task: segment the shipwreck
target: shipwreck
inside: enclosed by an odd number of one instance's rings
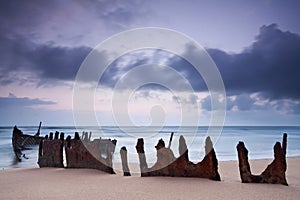
[[[243,142],[239,142],[237,146],[239,165],[240,176],[241,178],[242,183],[267,183],[288,185],[285,174],[287,168],[286,157],[287,139],[287,135],[285,132],[283,135],[282,145],[280,142],[276,142],[273,149],[274,149],[274,159],[260,175],[253,175],[251,172],[250,165],[248,161],[248,151]]]
[[[64,141],[64,133],[56,132],[53,139],[53,133],[50,133],[50,137],[46,136],[40,143],[39,146],[39,150],[38,163],[39,167],[51,167],[82,168],[97,169],[111,174],[115,174],[113,167],[112,157],[115,150],[115,146],[118,140],[104,139],[100,138],[98,139],[90,140],[92,134],[88,135],[85,131],[81,139],[78,133],[76,131],[73,139],[69,135]],[[64,158],[63,152],[65,152],[66,166],[64,166],[63,158]]]
[[[13,131],[12,138],[12,142],[13,150],[18,161],[22,161],[22,157],[26,158],[25,153],[24,155],[23,150],[27,150],[31,148],[32,146],[37,145],[41,142],[40,141],[44,139],[44,137],[40,136],[40,131],[42,122],[40,122],[38,129],[35,135],[24,134],[21,130],[16,127],[18,126],[14,126]]]
[[[165,142],[161,139],[160,139],[155,147],[157,151],[157,161],[152,167],[148,167],[148,166],[144,149],[144,142],[143,138],[138,138],[136,146],[136,150],[138,154],[141,174],[142,177],[153,176],[160,176],[183,177],[191,177],[206,178],[217,181],[221,180],[218,170],[218,162],[213,146],[212,142],[209,136],[206,138],[205,145],[205,156],[202,161],[195,164],[189,160],[189,156],[187,147],[186,142],[183,136],[180,136],[179,141],[179,153],[180,155],[177,159],[174,155],[170,147],[173,136],[172,132],[170,139],[168,147],[165,146]]]

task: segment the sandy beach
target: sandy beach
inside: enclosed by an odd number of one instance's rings
[[[299,171],[300,165],[300,157],[288,158],[288,162],[287,179],[289,186],[271,184],[242,184],[240,180],[237,161],[219,162],[219,170],[222,181],[218,182],[199,178],[148,177],[142,178],[138,174],[134,174],[130,177],[123,177],[122,172],[118,171],[116,175],[107,174],[97,170],[83,169],[33,168],[28,168],[4,170],[0,171],[0,195],[1,199],[81,199],[298,199],[300,195],[300,175]],[[252,172],[256,174],[261,173],[272,160],[250,160]]]

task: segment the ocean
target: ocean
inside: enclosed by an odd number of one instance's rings
[[[171,132],[175,133],[171,144],[171,148],[176,156],[178,156],[178,144],[179,136],[182,135],[185,137],[189,151],[190,159],[195,162],[201,161],[204,156],[204,142],[207,135],[208,127],[203,126],[197,127],[187,127],[167,126],[162,128],[156,127],[127,127],[121,130],[117,127],[108,126],[98,127],[81,127],[76,129],[75,127],[51,127],[41,127],[41,136],[57,131],[65,133],[65,137],[68,135],[74,136],[75,131],[79,132],[80,136],[83,131],[92,132],[92,139],[101,137],[106,138],[117,139],[117,144],[113,162],[120,163],[121,161],[119,153],[121,147],[126,146],[128,153],[128,161],[134,163],[138,163],[138,156],[135,149],[137,138],[144,137],[146,158],[149,163],[156,161],[156,151],[154,147],[160,138],[164,140],[167,147]],[[237,155],[236,146],[239,141],[244,141],[249,153],[249,159],[273,159],[273,147],[276,141],[282,141],[283,132],[288,134],[287,147],[287,157],[300,156],[300,126],[224,126],[220,135],[215,142],[214,146],[218,160],[222,161],[237,160]],[[13,127],[0,127],[0,169],[20,168],[31,167],[37,167],[38,146],[34,146],[30,150],[23,151],[28,159],[23,158],[21,162],[16,161],[11,142]],[[20,129],[27,134],[35,134],[38,128],[35,126],[21,126]]]

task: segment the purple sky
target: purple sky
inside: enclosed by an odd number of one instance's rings
[[[73,125],[72,110],[72,89],[77,70],[84,59],[95,46],[112,35],[129,29],[149,26],[167,28],[184,33],[204,46],[215,62],[223,78],[227,94],[227,112],[226,125],[300,125],[300,29],[299,20],[300,1],[237,1],[131,1],[91,0],[41,1],[37,0],[21,1],[0,1],[0,125],[37,125],[41,119],[46,125]],[[191,96],[184,103],[192,105],[199,104],[201,108],[200,117],[203,125],[208,125],[210,114],[210,98],[201,77],[196,76],[189,64],[173,55],[158,51],[134,52],[121,58],[112,65],[103,81],[106,88],[98,89],[96,97],[100,104],[95,106],[100,120],[105,124],[112,124],[112,117],[109,100],[116,78],[121,76],[125,69],[129,70],[139,65],[154,62],[162,62],[183,73],[194,87],[197,94]],[[151,105],[162,104],[167,114],[167,125],[178,125],[176,105],[173,95],[163,89],[154,89],[150,87],[137,92],[134,104],[131,111],[132,120],[139,119],[138,124],[148,123]]]

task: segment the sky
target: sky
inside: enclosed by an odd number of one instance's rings
[[[39,121],[43,121],[44,125],[74,125],[73,114],[73,87],[77,72],[87,55],[99,44],[115,34],[135,28],[156,27],[171,29],[187,35],[204,47],[215,63],[222,77],[226,91],[226,104],[226,114],[225,125],[300,125],[300,11],[300,2],[289,0],[284,1],[270,0],[251,1],[237,0],[222,1],[190,0],[186,1],[96,0],[55,0],[51,1],[29,0],[24,1],[10,0],[2,0],[0,6],[0,126],[27,125],[38,125]],[[179,81],[175,81],[171,73],[162,74],[162,78],[171,85],[177,84],[175,92],[187,97],[179,102],[174,92],[162,87],[153,85],[143,86],[132,92],[130,101],[126,101],[130,118],[137,125],[147,125],[164,115],[163,119],[166,125],[181,125],[183,108],[187,112],[200,108],[195,115],[186,116],[188,121],[198,117],[200,125],[208,125],[212,115],[211,98],[203,78],[196,73],[190,63],[176,55],[162,50],[140,50],[124,55],[113,62],[103,76],[95,93],[95,103],[94,108],[100,125],[114,125],[114,119],[122,111],[112,107],[112,98],[117,92],[120,96],[124,91],[114,90],[114,86],[121,80],[123,75],[139,66],[152,63],[169,66],[181,74],[192,85],[194,93],[184,90]],[[151,74],[141,74],[134,79],[142,79]],[[192,53],[187,49],[186,54]]]

